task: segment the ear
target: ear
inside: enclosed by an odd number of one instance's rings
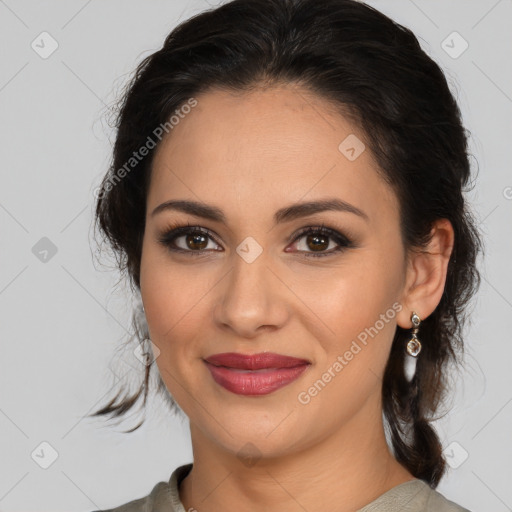
[[[429,316],[435,309],[440,302],[445,286],[448,264],[453,249],[454,239],[453,225],[446,219],[438,219],[434,224],[431,230],[431,239],[427,247],[423,249],[414,249],[409,252],[408,257],[405,283],[400,302],[403,307],[397,316],[397,322],[400,327],[407,329],[412,328],[411,315],[414,310],[422,320]]]

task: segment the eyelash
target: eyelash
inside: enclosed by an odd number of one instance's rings
[[[195,251],[178,248],[173,245],[176,238],[187,234],[196,233],[209,237],[218,245],[220,245],[215,238],[215,235],[207,229],[200,226],[187,223],[186,227],[178,224],[169,226],[158,238],[158,242],[173,252],[187,253],[193,256],[202,256],[206,250],[201,250]],[[356,247],[350,238],[323,224],[318,227],[309,226],[301,229],[294,237],[290,237],[290,241],[294,243],[306,235],[310,234],[327,236],[333,239],[339,246],[339,247],[328,252],[319,253],[299,251],[303,253],[306,258],[312,257],[314,258],[330,256],[338,253],[348,248]]]

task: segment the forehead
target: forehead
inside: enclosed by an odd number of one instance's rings
[[[338,112],[330,102],[294,85],[285,85],[236,93],[221,90],[213,90],[196,97],[197,105],[181,118],[159,146],[153,162],[152,175],[148,199],[148,210],[165,201],[172,199],[193,199],[221,206],[227,215],[268,217],[285,204],[305,200],[336,196],[377,217],[386,209],[396,209],[396,198],[377,172],[378,167],[369,149],[363,142],[364,136],[356,125]]]

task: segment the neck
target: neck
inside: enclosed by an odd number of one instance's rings
[[[180,498],[186,510],[206,510],[213,512],[232,510],[258,512],[278,509],[282,512],[295,512],[299,509],[350,512],[360,509],[390,489],[415,477],[410,472],[398,463],[389,450],[385,437],[381,413],[368,422],[368,415],[360,411],[359,417],[354,417],[343,427],[321,441],[281,457],[264,457],[250,461],[241,461],[237,455],[224,449],[203,434],[201,430],[191,424],[191,434],[194,457],[193,468],[180,485]]]

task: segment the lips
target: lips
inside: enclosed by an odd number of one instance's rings
[[[273,368],[275,369],[284,368],[290,368],[311,363],[307,360],[268,352],[253,354],[223,353],[210,356],[206,359],[207,362],[216,366],[223,366],[228,368],[244,370],[257,370]]]
[[[231,353],[223,353],[210,356],[204,360],[207,367],[211,374],[214,381],[228,391],[241,395],[265,395],[287,385],[298,378],[311,364],[308,360],[271,353],[262,353],[250,355]]]

